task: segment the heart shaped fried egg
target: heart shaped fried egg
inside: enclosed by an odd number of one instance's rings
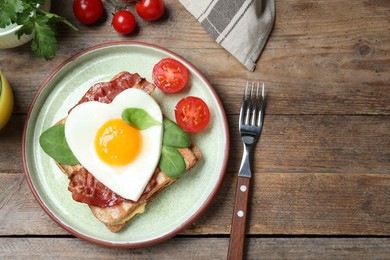
[[[110,104],[92,101],[83,103],[77,106],[69,113],[65,126],[65,137],[70,149],[81,164],[98,180],[113,191],[124,198],[135,201],[139,199],[153,174],[159,161],[161,153],[163,129],[161,109],[155,100],[141,89],[128,89],[120,93]],[[129,108],[142,109],[157,123],[145,129],[139,129],[129,124],[122,119],[122,112]]]

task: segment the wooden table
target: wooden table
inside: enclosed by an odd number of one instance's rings
[[[390,1],[383,0],[365,1],[336,0],[324,1],[304,1],[294,0],[276,1],[276,21],[273,31],[254,73],[248,71],[214,41],[178,1],[166,0],[167,12],[162,20],[151,23],[138,20],[139,28],[135,34],[128,36],[118,35],[110,25],[111,10],[107,10],[107,19],[98,25],[86,26],[79,24],[74,18],[70,1],[54,1],[52,11],[65,17],[80,28],[84,33],[75,33],[62,26],[58,28],[58,54],[52,61],[34,57],[29,45],[7,50],[0,50],[0,68],[12,84],[15,97],[14,114],[6,128],[0,132],[0,259],[13,257],[54,258],[72,258],[89,257],[95,259],[140,258],[145,259],[178,259],[187,257],[199,259],[222,259],[226,258],[236,177],[243,149],[238,134],[238,113],[241,101],[241,89],[246,79],[268,81],[266,115],[263,131],[254,160],[254,182],[251,202],[246,255],[248,259],[291,258],[341,258],[390,259]],[[96,44],[120,40],[132,40],[152,43],[172,50],[190,61],[209,79],[223,102],[229,120],[231,136],[230,159],[225,177],[217,197],[204,215],[183,232],[172,239],[152,247],[127,250],[100,247],[71,236],[48,217],[35,200],[23,175],[21,144],[23,128],[29,106],[39,86],[52,70],[73,54]]]

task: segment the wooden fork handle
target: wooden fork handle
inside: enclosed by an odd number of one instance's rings
[[[246,221],[248,213],[247,209],[248,203],[250,178],[244,177],[239,176],[237,182],[234,208],[233,212],[231,228],[229,244],[228,255],[227,259],[232,260],[243,259],[244,251],[244,245],[246,230]]]

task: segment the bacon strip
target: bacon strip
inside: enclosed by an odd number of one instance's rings
[[[155,90],[155,86],[144,79],[138,73],[132,74],[128,72],[121,72],[109,82],[103,82],[94,84],[84,95],[81,99],[77,105],[85,102],[92,101],[97,101],[103,103],[111,103],[114,98],[120,93],[125,90],[129,88],[136,88],[141,89],[150,94]]]
[[[114,192],[108,188],[103,184],[97,180],[94,176],[83,167],[80,170],[73,172],[69,177],[70,182],[68,188],[69,191],[72,192],[72,198],[76,201],[103,208],[112,206],[117,205],[125,201],[131,201],[122,197]],[[142,194],[138,201],[144,200],[149,192],[156,186],[157,182],[157,175],[160,170],[159,167],[157,167],[152,177],[149,181]]]

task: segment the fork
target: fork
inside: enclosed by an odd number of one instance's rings
[[[244,252],[244,245],[246,221],[248,213],[247,210],[250,179],[252,174],[250,169],[252,152],[253,152],[255,145],[261,134],[264,116],[264,83],[262,83],[261,97],[259,94],[260,83],[251,82],[251,84],[247,81],[240,112],[239,125],[239,130],[244,146],[243,156],[238,176],[236,189],[235,202],[232,219],[228,253],[228,259],[242,259]]]

